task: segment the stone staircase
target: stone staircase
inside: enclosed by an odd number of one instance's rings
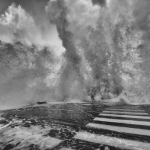
[[[90,148],[90,146],[89,149],[101,150],[112,150],[116,149],[133,150],[150,150],[150,118],[148,114],[145,111],[142,106],[116,106],[112,107],[107,108],[102,112],[96,116],[95,117],[92,122],[88,123],[83,131],[80,131],[72,138],[79,141],[84,141],[88,143],[100,144],[101,145],[96,147],[94,146]],[[88,148],[83,146],[83,148],[80,148],[85,150],[88,149]],[[71,147],[72,150],[75,147]]]

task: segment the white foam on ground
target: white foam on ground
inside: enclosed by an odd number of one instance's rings
[[[80,140],[89,141],[87,142],[92,142],[96,143],[103,144],[115,147],[127,149],[138,150],[150,150],[150,143],[146,143],[135,141],[123,139],[112,137],[101,135],[94,134],[87,132],[78,132],[75,136],[74,138]]]
[[[98,115],[101,116],[106,116],[110,117],[108,116],[113,117],[127,118],[138,119],[142,119],[140,120],[145,119],[150,120],[150,117],[148,116],[138,116],[124,115],[110,114],[105,114],[102,113]]]
[[[38,145],[40,148],[41,149],[51,149],[58,145],[63,141],[59,139],[46,136],[44,136],[42,135],[48,134],[51,128],[49,127],[42,128],[41,126],[32,126],[28,128],[24,127],[22,127],[19,126],[14,128],[7,127],[5,131],[0,131],[1,132],[3,133],[3,138],[0,139],[1,142],[11,141],[13,142],[9,142],[9,144],[13,144],[15,143],[22,142],[15,148],[20,150],[32,144]]]
[[[141,113],[137,112],[127,112],[113,111],[103,111],[103,113],[117,114],[123,114],[136,115],[148,115],[148,114],[144,112],[139,112]]]
[[[97,117],[93,120],[96,121],[102,121],[115,123],[119,123],[128,124],[137,125],[150,126],[150,122],[143,121],[139,121],[127,120],[116,119],[104,118],[99,118]]]
[[[12,122],[7,123],[9,124],[4,125],[0,125],[0,131],[4,129],[10,125],[11,125]]]
[[[141,135],[150,136],[150,130],[141,129],[137,128],[138,129],[135,128],[123,127],[111,125],[102,124],[90,123],[86,125],[86,127],[91,128],[99,129],[103,129],[113,131],[124,133],[135,134]]]

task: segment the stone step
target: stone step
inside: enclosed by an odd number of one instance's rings
[[[127,118],[132,119],[135,120],[133,119],[144,120],[149,120],[150,122],[150,117],[148,116],[138,116],[132,115],[134,116],[130,115],[124,115],[110,114],[105,114],[101,113],[100,115],[99,113],[99,116],[108,117],[113,117],[111,118],[116,117],[120,118],[124,118],[128,119]]]
[[[97,117],[93,120],[96,121],[100,121],[104,122],[102,121],[107,122],[120,123],[126,124],[139,125],[146,126],[150,126],[150,122],[143,121],[139,121],[127,120],[116,119],[104,118],[99,118]]]
[[[106,109],[106,111],[121,111],[134,112],[145,112],[145,110],[141,109],[108,109],[110,108]]]
[[[150,138],[150,130],[141,129],[137,128],[122,127],[121,127],[113,125],[100,124],[94,123],[90,123],[85,126],[88,128],[99,129],[100,131],[100,129],[112,131],[123,133],[132,134],[138,135],[149,136]]]
[[[108,107],[106,108],[115,109],[143,109],[143,107]]]
[[[69,148],[64,147],[59,150],[71,150],[73,149]]]
[[[112,111],[104,111],[101,113],[105,114],[103,113],[108,114],[121,114],[132,115],[143,116],[147,116],[149,115],[145,112],[126,112]]]
[[[139,105],[125,105],[127,106],[123,105],[125,106],[113,106],[110,108],[141,108],[143,106]]]
[[[125,149],[140,150],[149,150],[150,146],[150,143],[146,143],[137,141],[129,140],[113,137],[106,136],[104,135],[100,135],[87,132],[79,132],[75,135],[74,139],[75,139],[91,142],[95,143],[102,144],[115,147],[118,148]]]

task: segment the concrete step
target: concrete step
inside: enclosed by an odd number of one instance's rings
[[[130,115],[124,115],[110,114],[105,114],[101,113],[100,115],[99,113],[99,116],[108,117],[113,117],[111,118],[115,117],[120,118],[124,118],[128,119],[127,118],[132,119],[135,120],[133,119],[144,120],[149,120],[150,122],[150,117],[148,116],[138,116],[132,115],[134,116]]]
[[[113,106],[110,108],[142,108],[142,106],[140,105],[126,105],[122,106]]]
[[[97,117],[93,120],[95,121],[99,121],[104,122],[102,121],[107,122],[119,123],[128,124],[136,125],[149,126],[150,128],[150,122],[144,121],[139,121],[127,120],[115,119],[105,118],[101,118]]]
[[[132,115],[143,116],[147,116],[149,115],[145,112],[126,112],[112,111],[104,111],[101,113],[106,114],[121,114]]]
[[[87,132],[78,132],[75,136],[74,138],[80,140],[96,143],[100,144],[104,144],[110,146],[112,146],[118,148],[124,149],[139,150],[149,150],[150,146],[150,143],[146,143],[137,141],[129,140],[113,137],[106,136],[102,135],[95,134]]]
[[[72,150],[74,149],[64,147],[59,150]]]
[[[112,131],[123,133],[131,134],[140,135],[149,136],[150,138],[150,130],[148,130],[136,128],[123,127],[112,125],[101,124],[99,123],[100,124],[94,123],[90,123],[85,126],[88,128],[99,129],[100,131],[100,129]]]
[[[125,111],[130,112],[145,112],[145,110],[141,109],[111,109],[107,108],[106,111],[120,111],[123,112],[121,111],[125,112],[123,111],[127,112]]]

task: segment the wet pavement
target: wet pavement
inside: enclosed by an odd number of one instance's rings
[[[94,103],[63,103],[57,104],[50,104],[38,106],[34,107],[34,106],[26,108],[15,109],[11,110],[1,111],[0,126],[0,150],[36,150],[46,150],[50,149],[57,150],[65,149],[82,150],[120,150],[129,149],[124,146],[118,146],[113,144],[109,144],[109,141],[106,140],[112,140],[124,139],[125,143],[128,139],[132,145],[132,140],[144,143],[150,143],[150,136],[141,134],[130,134],[126,132],[121,133],[113,129],[114,126],[121,127],[131,127],[135,129],[137,128],[136,125],[132,125],[128,123],[124,124],[120,123],[110,122],[110,117],[116,117],[113,113],[117,111],[117,110],[108,110],[113,112],[109,117],[109,113],[104,113],[109,107],[104,106],[100,104]],[[90,140],[83,139],[84,137],[80,138],[79,134],[84,133],[82,136],[86,133],[85,132],[91,136]],[[101,143],[94,140],[93,135],[99,135],[95,137],[100,139],[102,142]],[[104,125],[104,128],[98,128],[94,125]],[[89,123],[93,123],[95,128],[91,128]],[[105,129],[108,125],[112,126],[112,129]],[[127,106],[130,110],[131,113],[135,107],[132,108]],[[97,120],[95,120],[96,116],[102,118]],[[130,115],[130,118],[126,117],[126,119],[132,120]],[[134,111],[140,112],[139,108]],[[145,129],[150,130],[147,125]],[[134,113],[134,119],[137,120]],[[102,120],[106,114],[105,120]],[[138,127],[142,129],[143,125]],[[100,117],[100,113],[104,115]],[[142,110],[147,110],[147,107]],[[143,121],[149,121],[147,119]],[[119,108],[122,109],[120,105]],[[113,114],[115,116],[110,116]],[[123,108],[126,110],[126,107]],[[104,141],[102,139],[106,139]]]

